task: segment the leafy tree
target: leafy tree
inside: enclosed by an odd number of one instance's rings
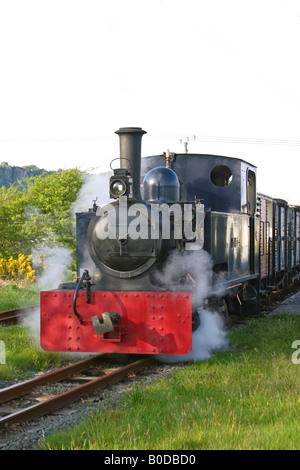
[[[38,248],[45,244],[51,247],[57,245],[65,246],[75,252],[75,238],[74,221],[71,216],[71,206],[75,201],[79,190],[83,182],[83,173],[77,169],[70,169],[44,176],[37,176],[28,178],[21,182],[22,191],[18,191],[17,187],[13,185],[8,188],[0,187],[0,257],[16,256],[20,253],[30,254],[33,248]]]
[[[24,195],[19,191],[15,185],[13,185],[8,188],[2,187],[0,189],[0,255],[3,257],[8,257],[22,252],[22,240],[20,236],[26,219],[25,218],[24,210],[26,203]]]

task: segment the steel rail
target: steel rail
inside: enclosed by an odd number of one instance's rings
[[[87,383],[76,387],[68,391],[22,410],[16,412],[8,416],[3,417],[0,421],[0,430],[11,424],[18,424],[23,423],[50,413],[67,405],[77,400],[78,398],[92,394],[95,390],[102,389],[109,385],[115,384],[130,374],[138,372],[151,365],[153,361],[152,357],[151,358],[141,359],[102,377],[94,379]]]
[[[35,306],[27,307],[9,310],[0,312],[0,322],[6,323],[11,322],[17,322],[18,318],[20,318],[27,314],[26,313],[39,307],[38,305]]]
[[[27,381],[22,382],[0,390],[0,404],[1,404],[14,399],[19,398],[30,392],[34,389],[41,386],[45,385],[49,385],[58,382],[67,378],[73,375],[80,373],[97,364],[103,359],[104,355],[97,355],[97,356],[57,369],[53,371],[34,378]]]

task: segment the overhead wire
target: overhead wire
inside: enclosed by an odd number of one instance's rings
[[[188,135],[184,134],[179,135],[163,135],[145,136],[144,140],[148,142],[184,141],[190,142],[203,142],[203,141],[219,143],[242,144],[289,146],[300,146],[300,140],[284,139],[274,139],[262,138],[244,137],[226,136],[198,135],[192,134]],[[0,143],[31,143],[35,142],[40,143],[85,142],[89,143],[96,142],[116,142],[118,139],[110,136],[56,136],[34,137],[19,137],[0,137]]]

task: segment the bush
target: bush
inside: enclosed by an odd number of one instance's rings
[[[0,278],[4,280],[23,281],[33,282],[36,278],[36,271],[33,269],[31,261],[32,255],[27,256],[20,253],[17,259],[14,259],[12,256],[8,259],[0,258]]]

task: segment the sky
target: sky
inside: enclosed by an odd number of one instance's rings
[[[300,205],[299,174],[300,137],[299,132],[300,102],[300,78],[299,55],[300,33],[300,0],[34,0],[0,0],[0,160],[16,166],[33,165],[50,170],[77,167],[96,173],[107,171],[111,160],[119,156],[119,141],[114,132],[120,127],[141,127],[148,132],[143,139],[142,156],[159,154],[169,149],[173,152],[183,152],[183,141],[188,139],[188,152],[193,153],[207,153],[241,158],[258,166],[258,191]]]

